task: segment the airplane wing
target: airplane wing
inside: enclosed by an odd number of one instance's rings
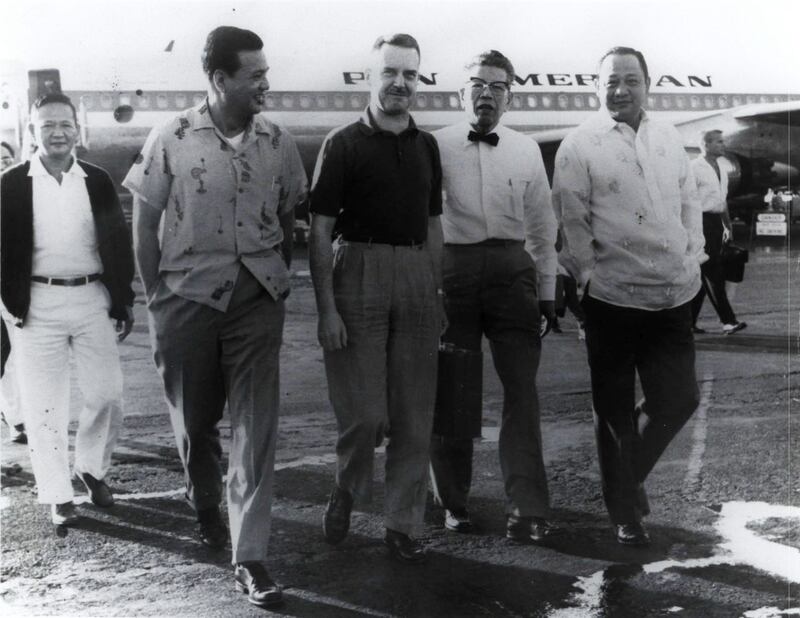
[[[732,111],[732,116],[737,119],[744,120],[754,120],[776,124],[796,127],[800,126],[800,101],[790,101],[786,102],[746,105]]]

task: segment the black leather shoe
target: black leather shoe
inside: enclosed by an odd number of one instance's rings
[[[446,529],[452,531],[460,533],[466,533],[472,531],[472,524],[469,513],[466,509],[460,510],[454,510],[444,509],[445,518],[444,523]]]
[[[54,525],[59,526],[69,526],[74,525],[79,522],[80,517],[77,513],[73,501],[60,504],[51,504],[51,520]]]
[[[555,525],[540,517],[528,517],[509,515],[507,521],[507,528],[506,537],[514,542],[524,544],[537,543],[558,535],[563,534],[564,530],[560,527]]]
[[[617,540],[620,544],[634,546],[645,546],[650,544],[650,537],[644,526],[641,522],[631,522],[633,523],[616,524],[616,536]]]
[[[341,489],[338,486],[333,489],[329,499],[323,519],[323,531],[326,542],[334,545],[340,543],[346,536],[348,532],[350,523],[350,518],[353,502],[353,498],[351,494],[345,490]]]
[[[419,564],[427,561],[427,556],[424,548],[420,542],[409,537],[408,535],[398,531],[386,529],[386,535],[384,539],[384,543],[387,547],[391,556],[401,562],[409,564]]]
[[[215,550],[220,550],[226,547],[228,539],[228,529],[223,521],[218,507],[214,507],[201,510],[197,512],[199,528],[198,535],[201,542],[208,547]]]
[[[102,480],[98,480],[88,473],[82,473],[76,472],[76,476],[86,487],[89,493],[92,503],[98,506],[106,508],[110,507],[114,505],[114,499],[110,489],[106,483]]]
[[[279,605],[283,602],[282,590],[280,586],[273,581],[263,564],[259,562],[245,562],[236,564],[235,571],[235,586],[238,591],[248,594],[248,600],[251,604],[261,607],[273,607]]]

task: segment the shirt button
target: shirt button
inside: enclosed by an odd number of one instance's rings
[[[238,191],[239,193],[243,193],[244,191],[244,189],[243,188],[239,188]]]
[[[238,223],[237,221],[237,226],[240,227],[244,226],[243,225],[243,224],[240,220]]]

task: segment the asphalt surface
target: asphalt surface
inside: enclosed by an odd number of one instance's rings
[[[653,512],[647,521],[654,543],[645,549],[621,547],[614,541],[601,498],[592,421],[588,369],[574,319],[563,319],[564,333],[547,335],[538,379],[545,451],[555,519],[566,527],[566,533],[544,546],[513,546],[504,538],[504,498],[496,444],[501,391],[486,354],[484,440],[476,444],[471,508],[478,531],[461,536],[443,530],[441,513],[430,506],[420,536],[430,551],[427,565],[409,566],[390,561],[382,544],[382,451],[376,457],[374,505],[353,515],[350,536],[338,547],[327,546],[322,539],[321,518],[333,478],[336,428],[327,398],[321,352],[316,343],[316,316],[306,259],[296,259],[282,354],[282,405],[269,570],[285,587],[285,604],[275,615],[319,617],[381,616],[448,617],[490,616],[568,618],[618,616],[771,617],[800,615],[800,425],[797,384],[799,253],[772,239],[755,243],[744,281],[738,288],[732,305],[749,328],[732,336],[723,336],[708,303],[699,321],[709,334],[697,336],[697,372],[703,398],[699,409],[662,458],[646,484]],[[108,479],[118,503],[105,511],[86,502],[83,488],[76,486],[83,523],[69,530],[52,527],[46,507],[37,503],[26,447],[10,443],[3,426],[2,458],[0,616],[258,616],[269,612],[251,606],[234,588],[229,550],[213,553],[196,541],[193,512],[183,497],[182,474],[149,345],[144,305],[138,299],[134,332],[120,348],[125,376],[125,428]],[[73,415],[80,410],[80,393],[73,387]],[[221,425],[223,438],[230,436],[226,418]]]

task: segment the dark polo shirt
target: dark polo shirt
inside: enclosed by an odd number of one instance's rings
[[[337,218],[335,232],[345,240],[402,245],[422,243],[426,240],[428,217],[442,214],[441,169],[438,145],[430,133],[419,130],[411,118],[408,128],[397,135],[379,128],[368,110],[357,122],[339,128],[330,133],[323,144],[316,164],[310,199],[310,212]]]

